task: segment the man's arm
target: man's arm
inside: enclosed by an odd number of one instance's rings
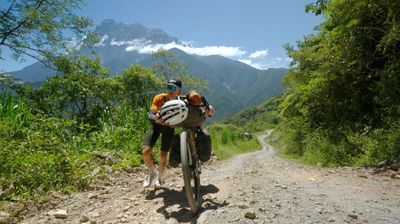
[[[214,115],[215,115],[215,110],[213,106],[208,103],[204,96],[203,97],[202,95],[201,100],[203,104],[206,108],[206,111],[205,111],[208,117],[210,117]]]
[[[150,110],[150,112],[148,114],[148,119],[153,122],[157,122],[156,121],[158,118],[157,114],[157,110]]]
[[[155,96],[152,102],[152,104],[150,108],[150,112],[148,114],[148,118],[151,122],[159,124],[164,124],[164,121],[161,119],[160,118],[159,110],[161,110],[161,106],[162,104],[165,100],[165,96],[161,94],[159,94]]]
[[[160,115],[158,111],[156,110],[152,110],[148,113],[148,117],[151,122],[163,125],[165,125],[165,124],[164,120],[160,118]]]

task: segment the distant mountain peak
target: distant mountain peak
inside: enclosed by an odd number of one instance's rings
[[[158,28],[149,29],[137,22],[132,24],[125,24],[121,22],[116,22],[112,19],[106,19],[101,22],[96,28],[96,32],[101,36],[107,35],[108,39],[110,40],[114,39],[116,41],[130,41],[138,39],[143,39],[148,40],[154,43],[158,43],[163,44],[174,42],[179,44],[181,42],[175,37],[170,36],[162,30]]]

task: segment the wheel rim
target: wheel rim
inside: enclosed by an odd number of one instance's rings
[[[187,141],[188,133],[185,131],[181,133],[181,151],[182,167],[185,185],[184,186],[186,197],[189,205],[193,213],[197,213],[201,205],[200,186],[200,165],[198,161],[195,157],[191,157],[190,148],[190,143]]]
[[[198,167],[198,164],[194,163],[197,165],[192,164],[191,169],[191,185],[193,198],[195,199],[197,205],[200,206],[200,175]],[[197,160],[196,159],[192,159],[193,162]]]

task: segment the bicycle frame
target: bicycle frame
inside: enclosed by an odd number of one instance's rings
[[[188,136],[190,147],[189,146],[190,151],[189,152],[191,156],[188,158],[190,159],[189,161],[190,163],[188,164],[192,164],[192,155],[196,155],[197,157],[197,150],[196,145],[195,132],[194,128],[185,128],[184,130],[188,133],[187,138]]]
[[[197,157],[196,136],[196,131],[201,127],[197,126],[198,127],[183,127],[182,131],[180,135],[180,148],[182,168],[184,181],[184,188],[186,197],[189,205],[193,213],[197,213],[201,207],[200,182],[201,166],[200,162]],[[205,107],[209,109],[209,105],[203,96],[201,99]],[[203,111],[204,116],[205,111]]]

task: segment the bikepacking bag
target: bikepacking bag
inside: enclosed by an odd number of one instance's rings
[[[170,126],[174,128],[179,127],[187,127],[185,128],[194,127],[199,127],[205,122],[206,118],[205,107],[202,103],[202,98],[196,91],[192,90],[190,90],[188,95],[180,97],[179,96],[179,100],[183,100],[185,103],[188,110],[188,112],[187,116],[183,122],[176,124]]]
[[[211,137],[208,133],[203,131],[204,130],[199,129],[197,132],[196,141],[196,145],[198,157],[200,161],[204,162],[208,161],[211,157],[212,150],[212,146]],[[177,133],[172,140],[169,158],[169,165],[172,167],[178,167],[179,164],[181,159],[180,152],[180,137]]]
[[[196,145],[198,157],[200,161],[204,162],[208,161],[211,157],[212,148],[212,144],[210,135],[206,132],[202,131],[204,130],[199,129],[197,133],[196,141]]]
[[[206,119],[206,114],[205,116],[204,108],[201,106],[195,106],[188,103],[187,102],[188,113],[187,118],[182,122],[177,125],[172,126],[175,127],[199,127],[203,124]]]

